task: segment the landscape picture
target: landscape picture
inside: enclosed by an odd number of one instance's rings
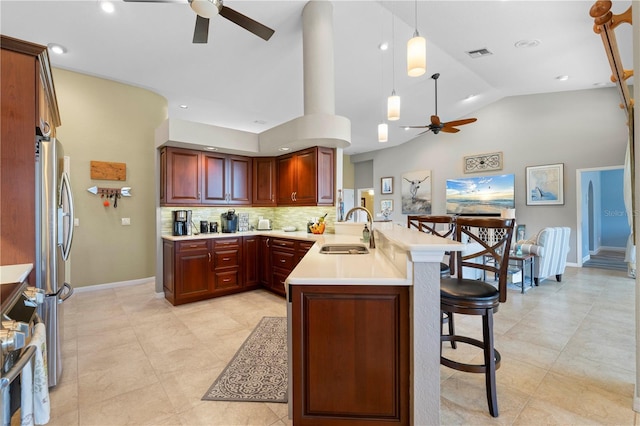
[[[456,179],[448,179],[446,182],[446,206],[447,214],[500,216],[501,210],[508,208],[515,208],[515,174],[504,174],[502,175],[496,175],[477,177],[468,177]]]

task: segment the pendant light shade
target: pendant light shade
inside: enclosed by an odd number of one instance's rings
[[[388,140],[388,125],[385,123],[381,123],[379,124],[378,125],[378,141],[382,143],[383,142],[387,142]]]
[[[426,71],[426,42],[425,38],[420,36],[416,30],[414,37],[409,40],[407,44],[407,71],[409,76],[416,77],[423,75]]]
[[[399,120],[400,116],[400,97],[396,94],[394,90],[388,98],[387,111],[387,120],[394,121]]]

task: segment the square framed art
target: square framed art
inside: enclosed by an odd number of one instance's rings
[[[564,184],[563,180],[564,166],[563,162],[556,164],[526,167],[526,205],[564,205]]]

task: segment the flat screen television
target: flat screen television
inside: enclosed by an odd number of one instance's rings
[[[504,174],[502,175],[497,175],[474,177],[467,177],[455,179],[447,179],[446,184],[446,206],[447,214],[454,214],[466,216],[499,216],[502,209],[515,208],[515,174]]]

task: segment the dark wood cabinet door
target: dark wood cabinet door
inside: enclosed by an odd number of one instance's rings
[[[176,302],[181,303],[198,300],[206,297],[212,292],[211,265],[211,258],[209,250],[206,248],[203,249],[181,250],[176,253],[175,264],[174,279],[175,286]]]
[[[227,200],[229,204],[236,205],[251,205],[252,201],[252,160],[250,157],[238,156],[228,156]]]
[[[252,178],[253,184],[252,197],[254,206],[276,206],[276,159],[272,157],[257,157],[253,159],[253,174]]]
[[[197,151],[179,148],[166,147],[166,204],[199,204],[201,199],[200,186],[201,154]]]
[[[286,155],[277,158],[277,205],[294,205],[293,193],[295,192],[295,157],[292,155]]]
[[[298,425],[359,425],[386,424],[409,425],[410,356],[408,287],[370,286],[315,286],[292,286],[292,338],[293,398],[293,424]]]
[[[296,161],[295,190],[295,195],[294,197],[296,205],[313,205],[317,204],[317,178],[316,149],[313,148],[296,153],[295,157]]]
[[[243,239],[243,252],[244,276],[243,285],[246,287],[255,286],[259,285],[260,279],[259,261],[260,241],[260,237],[256,236],[245,236]]]
[[[323,205],[334,205],[335,180],[335,160],[334,149],[319,147],[317,154],[317,203]]]
[[[271,249],[270,244],[272,239],[271,237],[261,236],[259,240],[258,262],[259,268],[259,275],[260,285],[266,288],[271,288],[273,280],[271,270],[272,272]]]
[[[227,176],[228,176],[226,155],[216,154],[202,153],[202,175],[203,181],[202,185],[203,189],[202,200],[203,204],[227,204]]]

